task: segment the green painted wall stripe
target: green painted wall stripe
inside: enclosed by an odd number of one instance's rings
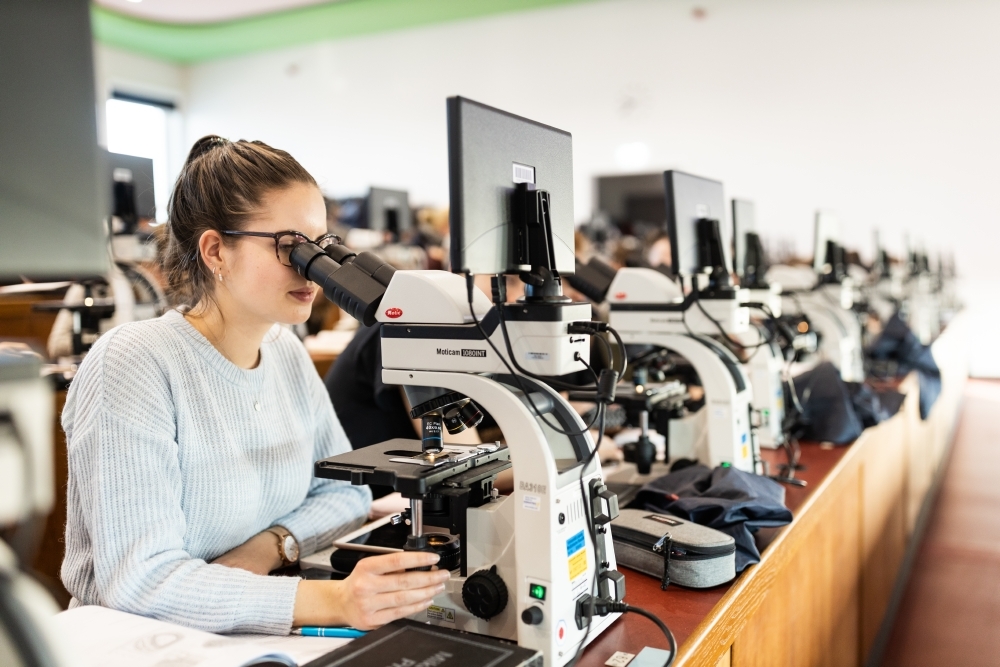
[[[579,2],[584,0],[343,0],[227,22],[207,24],[172,24],[152,22],[133,18],[93,4],[91,9],[93,31],[96,39],[102,43],[177,63],[189,63],[318,41],[344,38],[507,12]]]

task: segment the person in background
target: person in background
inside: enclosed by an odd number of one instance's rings
[[[327,373],[324,382],[332,404],[354,449],[387,441],[394,438],[419,439],[418,421],[412,420],[401,387],[384,384],[382,380],[382,363],[380,338],[381,322],[368,327],[359,327],[353,338]],[[523,284],[512,276],[507,279],[509,302],[523,295]],[[479,442],[476,428],[459,436],[448,436],[448,441]],[[491,429],[488,435],[499,437],[499,432],[492,418],[484,414],[484,427]],[[476,286],[490,294],[489,276],[476,276]],[[392,492],[391,487],[372,487],[374,497],[379,498]]]
[[[420,438],[413,424],[399,386],[383,384],[380,337],[381,322],[370,326],[360,326],[354,336],[327,373],[324,382],[331,403],[354,450],[396,438],[415,439]],[[376,486],[371,489],[376,499],[392,493],[392,488]]]
[[[650,268],[659,269],[665,272],[669,272],[672,264],[672,251],[670,239],[667,234],[663,233],[656,237],[650,242],[646,255],[646,260]]]
[[[76,605],[100,605],[214,632],[287,634],[294,625],[374,627],[425,609],[450,575],[447,571],[406,572],[435,564],[438,555],[412,552],[365,558],[343,582],[265,575],[327,545],[337,536],[363,524],[372,498],[367,487],[312,477],[314,461],[350,450],[350,444],[302,344],[284,327],[307,320],[317,288],[291,268],[290,253],[298,243],[330,244],[323,199],[314,180],[291,155],[261,143],[207,136],[194,144],[172,193],[159,258],[176,309],[157,319],[121,325],[99,338],[71,384],[62,418],[68,444],[69,470],[66,554],[61,576]]]

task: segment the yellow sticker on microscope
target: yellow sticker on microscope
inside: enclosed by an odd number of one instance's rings
[[[569,567],[569,577],[571,581],[586,572],[587,568],[587,550],[584,548],[575,553],[568,561]]]

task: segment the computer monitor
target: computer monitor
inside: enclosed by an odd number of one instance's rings
[[[595,210],[607,216],[614,225],[625,234],[640,236],[645,226],[662,230],[666,228],[666,211],[663,193],[663,172],[658,173],[602,176],[595,178],[595,189],[596,197]]]
[[[390,232],[398,239],[401,233],[410,231],[412,227],[412,219],[406,191],[383,188],[372,186],[367,199],[367,216],[369,229]]]
[[[671,243],[673,275],[692,276],[698,274],[709,274],[709,287],[718,287],[720,282],[728,283],[729,268],[732,264],[729,258],[730,232],[725,223],[725,200],[722,182],[671,170],[663,174],[667,215],[667,228]]]
[[[451,97],[447,102],[450,191],[451,266],[453,271],[477,274],[521,273],[545,265],[548,270],[563,274],[572,274],[575,266],[572,155],[572,137],[569,133],[460,97]]]
[[[34,0],[3,0],[0,22],[0,219],[0,282],[21,282],[23,276],[38,280],[99,277],[108,269],[107,239],[103,231],[103,219],[106,215],[108,187],[99,157],[93,65],[93,35],[90,23],[90,5],[84,0],[54,0],[42,3]]]
[[[764,280],[768,267],[762,243],[756,230],[755,209],[753,202],[736,199],[731,201],[733,225],[734,272],[739,276],[741,287],[747,288],[762,289],[766,287]]]
[[[154,195],[153,159],[109,152],[106,154],[108,179],[111,189],[111,208],[109,214],[120,219],[124,228],[112,230],[116,232],[133,233],[140,219],[155,219],[156,209]]]
[[[840,244],[840,226],[839,219],[835,213],[827,210],[818,210],[815,215],[814,256],[814,270],[820,275],[834,275],[837,271],[837,250]]]
[[[887,278],[891,276],[891,261],[888,252],[882,247],[879,230],[873,230],[874,248],[874,255],[872,265],[872,273],[879,278]]]
[[[753,202],[737,199],[731,200],[732,212],[733,236],[734,264],[733,268],[734,272],[743,277],[745,270],[745,259],[747,248],[747,233],[756,232],[755,217],[755,208]]]

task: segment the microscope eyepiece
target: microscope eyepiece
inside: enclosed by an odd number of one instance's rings
[[[329,245],[325,250],[326,254],[339,264],[344,264],[353,261],[357,254],[342,244]]]
[[[328,300],[336,304],[365,325],[370,326],[376,322],[375,315],[395,269],[372,253],[364,252],[358,255],[341,245],[330,246],[326,251],[315,243],[300,243],[291,251],[290,262],[299,274],[320,286]]]

